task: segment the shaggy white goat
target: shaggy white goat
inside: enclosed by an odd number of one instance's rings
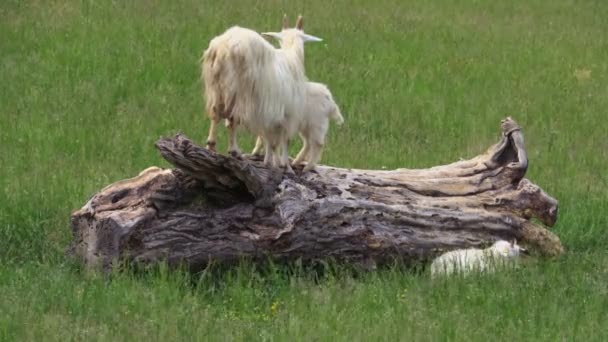
[[[329,124],[329,119],[334,119],[339,126],[345,121],[340,112],[339,106],[336,104],[330,91],[325,84],[314,82],[307,82],[306,87],[306,97],[304,106],[297,117],[292,119],[293,127],[296,127],[303,142],[303,146],[291,165],[297,165],[304,161],[308,162],[303,171],[305,172],[314,169],[321,157]],[[259,136],[252,154],[257,155],[261,155],[263,144],[262,140]]]
[[[484,249],[477,249],[473,248],[469,249],[456,250],[445,253],[434,260],[431,265],[431,276],[446,275],[460,272],[465,274],[474,271],[480,271],[493,272],[497,266],[502,266],[518,257],[522,253],[527,253],[527,251],[518,245],[515,240],[508,242],[501,239],[488,248]]]
[[[264,164],[289,168],[288,151],[289,134],[295,134],[296,130],[290,127],[290,123],[303,105],[307,82],[304,71],[304,43],[310,41],[321,41],[321,39],[302,32],[302,19],[300,15],[295,28],[290,29],[286,27],[286,18],[281,32],[264,34],[281,40],[283,48],[277,49],[255,31],[237,26],[231,28],[221,35],[212,39],[202,58],[202,76],[205,91],[206,109],[211,119],[211,125],[207,142],[207,147],[214,150],[216,134],[215,129],[220,119],[226,119],[230,132],[229,153],[240,154],[236,139],[237,125],[242,124],[252,133],[261,137],[266,146]]]

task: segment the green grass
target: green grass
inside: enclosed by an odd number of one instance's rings
[[[355,340],[607,340],[608,300],[608,73],[608,3],[590,0],[440,1],[282,1],[132,1],[4,0],[0,6],[0,319],[1,340]],[[221,276],[193,279],[179,272],[161,271],[142,276],[121,273],[110,280],[86,273],[65,261],[63,252],[70,238],[68,215],[96,191],[111,182],[132,176],[150,165],[168,166],[152,147],[157,138],[180,131],[202,143],[209,127],[203,108],[197,61],[210,39],[234,23],[260,31],[277,30],[283,13],[306,15],[305,30],[326,40],[306,47],[308,78],[328,84],[345,115],[346,125],[331,129],[323,163],[358,168],[428,167],[476,155],[497,141],[499,120],[510,114],[523,126],[531,165],[527,176],[561,202],[558,223],[554,229],[567,247],[567,255],[557,260],[538,260],[505,274],[433,283],[427,276],[390,269],[357,277],[342,272],[316,281],[306,272],[287,276],[278,271],[267,273],[245,266]],[[253,138],[242,133],[239,143],[247,150],[253,146]],[[226,135],[221,131],[219,148],[225,150]]]

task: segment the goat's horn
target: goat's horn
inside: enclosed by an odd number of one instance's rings
[[[302,30],[303,24],[303,19],[302,15],[299,15],[296,22],[296,29],[301,30]]]
[[[282,27],[283,29],[287,29],[288,27],[288,21],[287,14],[284,14],[283,19]]]

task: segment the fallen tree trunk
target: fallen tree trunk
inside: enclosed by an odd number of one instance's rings
[[[173,266],[184,263],[193,270],[200,270],[211,262],[232,263],[244,257],[255,260],[308,261],[330,258],[341,261],[371,265],[399,260],[405,263],[427,260],[446,250],[469,247],[482,247],[498,239],[517,238],[523,245],[544,255],[557,255],[563,251],[560,240],[542,225],[530,221],[534,218],[550,227],[556,222],[558,202],[525,178],[527,159],[520,128],[511,118],[501,121],[502,139],[483,154],[468,160],[421,170],[400,169],[389,171],[357,170],[318,166],[316,171],[298,175],[285,174],[279,169],[266,168],[258,161],[220,155],[196,145],[183,136],[159,140],[156,145],[162,156],[178,168],[173,170],[152,167],[141,172],[138,176],[112,184],[93,196],[81,209],[73,213],[71,219],[73,238],[69,251],[90,266],[99,265],[109,269],[116,261],[126,260],[140,264],[154,264],[164,260]]]

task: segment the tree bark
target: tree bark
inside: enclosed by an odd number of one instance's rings
[[[98,192],[79,210],[71,215],[73,238],[68,251],[89,266],[101,266],[107,269],[121,260],[147,265],[166,261],[173,266],[184,264],[194,271],[204,268],[211,262],[230,264],[244,258],[259,261],[271,258],[277,261],[311,261],[330,258],[345,262],[375,265],[399,261],[407,264],[426,261],[442,252],[457,248],[482,247],[498,239],[517,238],[524,246],[543,255],[559,255],[563,250],[560,240],[542,225],[553,226],[557,218],[558,202],[524,177],[528,165],[521,129],[510,117],[501,121],[501,139],[484,153],[472,159],[426,169],[400,169],[389,171],[346,169],[318,165],[314,172],[285,174],[282,170],[264,167],[259,161],[246,158],[239,159],[214,153],[196,145],[182,135],[159,140],[156,145],[162,156],[178,168],[174,169],[148,168],[135,177],[112,184]]]

